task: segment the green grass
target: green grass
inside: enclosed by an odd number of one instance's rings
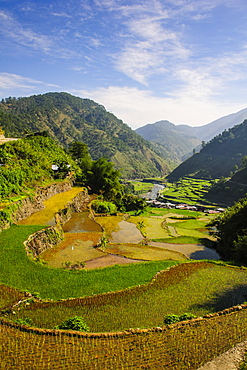
[[[189,263],[181,264],[166,273],[158,279],[156,283],[140,289],[135,289],[113,294],[106,297],[95,297],[91,300],[83,301],[79,300],[46,304],[39,303],[32,305],[16,314],[14,318],[31,318],[36,326],[52,328],[68,317],[76,316],[82,316],[93,332],[125,330],[129,328],[163,326],[164,315],[171,314],[180,315],[187,311],[199,317],[237,304],[243,303],[245,299],[247,270],[229,267],[210,263],[201,262],[199,263]]]
[[[13,225],[12,227],[2,232],[0,240],[0,283],[23,290],[34,292],[39,292],[42,298],[48,298],[57,299],[73,297],[78,297],[118,290],[146,283],[159,271],[165,269],[175,263],[170,261],[149,262],[134,265],[120,266],[115,266],[102,269],[91,270],[71,271],[60,269],[51,268],[33,261],[28,258],[24,249],[23,242],[27,239],[29,235],[42,228],[41,226],[27,226]]]
[[[148,192],[152,189],[153,185],[152,183],[141,182],[135,181],[130,182],[134,185],[134,190],[136,194],[143,194]]]
[[[197,203],[206,204],[210,204],[205,197],[211,184],[211,180],[196,179],[185,177],[174,183],[167,183],[165,189],[161,193],[163,197],[171,202],[182,203],[186,203],[192,205],[199,204]],[[210,205],[215,206],[215,203]]]
[[[180,237],[166,238],[156,239],[152,239],[153,241],[165,243],[178,244],[201,244],[201,238],[190,236],[178,236]]]
[[[141,215],[137,216],[131,215],[129,221],[136,224],[143,221],[145,226],[143,230],[148,238],[160,242],[177,244],[200,244],[204,241],[207,241],[211,244],[212,237],[208,233],[206,226],[214,216],[210,215],[206,215],[202,212],[192,211],[188,210],[170,209],[148,207]],[[167,219],[167,225],[162,223]],[[177,222],[173,222],[177,220]]]
[[[196,217],[196,218],[201,216],[205,217],[209,217],[202,212],[193,211],[189,210],[172,209],[160,208],[150,207],[148,206],[141,214],[141,216],[145,217],[154,216],[165,216],[168,214],[174,214],[174,216],[179,217],[177,216],[185,217],[189,216],[192,217]],[[130,215],[134,215],[134,212],[129,212]]]

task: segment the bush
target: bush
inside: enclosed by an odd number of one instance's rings
[[[72,318],[69,318],[62,323],[55,327],[55,329],[72,330],[87,332],[89,331],[89,327],[88,326],[84,321],[82,317],[76,316]]]
[[[18,318],[20,319],[15,320],[16,323],[20,325],[25,325],[29,326],[32,325],[32,319],[28,318],[22,318],[24,319]]]
[[[185,313],[179,316],[179,321],[189,320],[197,317],[193,314],[191,313]]]
[[[165,324],[172,324],[181,321],[188,320],[192,319],[196,317],[194,314],[190,313],[184,313],[179,316],[174,314],[170,314],[165,316],[164,321]]]
[[[117,212],[117,210],[116,205],[111,202],[106,201],[102,201],[96,200],[92,202],[92,206],[93,210],[97,213],[106,213],[113,214]]]
[[[164,319],[164,323],[167,324],[172,324],[180,321],[180,319],[178,315],[172,314],[168,314],[170,315],[166,315]]]

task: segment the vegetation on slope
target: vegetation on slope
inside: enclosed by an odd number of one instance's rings
[[[246,290],[245,286],[247,270],[235,268],[204,262],[191,262],[176,265],[172,268],[159,273],[151,283],[125,290],[110,293],[106,295],[98,295],[66,301],[50,302],[34,302],[27,306],[23,305],[15,315],[7,316],[12,319],[31,319],[34,325],[38,327],[52,328],[60,323],[67,317],[82,316],[92,332],[113,332],[133,328],[162,326],[165,315],[172,314],[180,315],[186,312],[191,313],[199,317],[210,313],[219,311],[244,302]]]
[[[145,139],[150,141],[156,143],[160,144],[166,152],[166,157],[170,158],[174,163],[178,164],[192,154],[193,149],[201,144],[201,141],[197,137],[193,130],[193,128],[186,125],[179,125],[177,126],[168,121],[160,121],[153,124],[149,124],[139,128],[135,131],[139,134]]]
[[[47,131],[55,139],[66,147],[74,140],[87,143],[92,159],[96,160],[102,157],[106,157],[113,162],[122,173],[124,177],[134,177],[157,176],[163,175],[169,173],[169,167],[166,161],[157,154],[153,149],[152,145],[141,137],[114,115],[106,111],[104,107],[91,100],[79,98],[66,93],[49,93],[42,95],[36,95],[25,98],[7,98],[0,103],[0,124],[8,137],[19,137],[26,133],[40,131]]]
[[[204,143],[202,150],[191,157],[178,166],[173,172],[168,175],[168,179],[171,181],[175,181],[184,176],[191,176],[197,178],[202,178],[213,179],[232,176],[235,171],[243,164],[242,160],[247,154],[247,119],[242,124],[237,125],[230,129],[215,137],[206,144]]]
[[[239,201],[233,206],[225,211],[224,213],[217,217],[214,223],[217,227],[217,238],[218,236],[217,248],[218,252],[222,255],[223,258],[233,261],[236,263],[247,265],[247,197]]]
[[[31,136],[27,138],[14,141],[8,142],[0,146],[0,161],[1,165],[0,182],[0,195],[1,199],[8,197],[14,194],[19,194],[29,188],[33,189],[37,184],[41,184],[45,182],[53,181],[58,178],[63,179],[73,170],[79,170],[79,168],[69,155],[65,153],[65,151],[50,138],[40,135],[38,136]],[[52,170],[52,166],[56,166],[56,170]]]

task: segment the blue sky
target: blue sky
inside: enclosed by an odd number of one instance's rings
[[[101,104],[134,129],[143,125],[164,119],[177,124],[184,123],[194,126],[198,126],[247,107],[247,0],[70,0],[38,0],[34,1],[14,0],[0,0],[0,98],[26,96],[54,91],[65,91],[83,98],[90,98]]]

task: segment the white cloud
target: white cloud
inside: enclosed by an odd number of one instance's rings
[[[42,82],[42,81],[35,80],[31,78],[21,76],[21,75],[6,73],[0,73],[0,92],[4,95],[6,91],[13,89],[17,90],[17,91],[21,89],[22,90],[26,91],[28,93],[42,86],[47,88],[48,87],[59,87],[56,85]]]
[[[36,32],[29,28],[25,27],[9,13],[4,12],[0,12],[0,20],[3,20],[0,24],[0,32],[7,38],[8,42],[13,41],[18,44],[25,46],[33,50],[38,51],[50,56],[60,58],[70,59],[73,57],[78,56],[77,50],[74,50],[60,46],[61,41],[58,34],[55,36],[49,36]],[[65,43],[63,39],[63,44]]]
[[[112,112],[130,126],[134,129],[149,123],[153,123],[160,120],[168,120],[175,124],[188,124],[192,126],[199,126],[210,122],[222,116],[230,114],[241,109],[245,108],[244,104],[238,104],[220,103],[207,97],[200,99],[189,94],[185,95],[179,95],[167,98],[157,97],[153,95],[151,91],[147,90],[140,90],[136,88],[112,86],[108,88],[102,88],[92,91],[74,91],[71,92],[84,98],[89,98],[105,106],[107,110]]]
[[[2,19],[2,26],[0,30],[2,34],[10,38],[20,44],[31,47],[37,50],[42,50],[46,52],[51,49],[53,44],[50,37],[48,36],[38,34],[29,29],[22,27],[11,15],[7,13],[1,12],[0,15],[0,19]]]

